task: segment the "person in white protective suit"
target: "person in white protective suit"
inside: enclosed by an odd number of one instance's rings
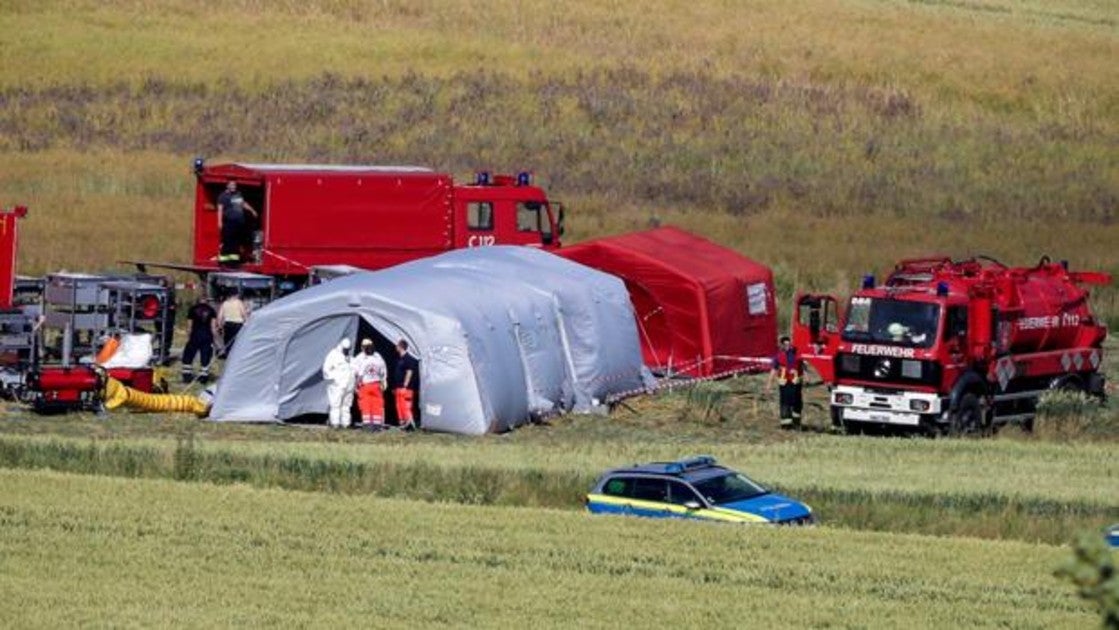
[[[333,428],[340,428],[349,427],[355,384],[355,375],[348,356],[348,352],[351,347],[351,342],[348,338],[344,338],[332,349],[328,352],[324,360],[322,368],[323,377],[327,382],[327,393],[329,405],[329,425]]]

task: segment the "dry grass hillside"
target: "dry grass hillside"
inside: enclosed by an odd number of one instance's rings
[[[794,3],[732,2],[565,3],[496,1],[122,2],[7,0],[0,10],[0,204],[30,204],[19,261],[23,271],[106,267],[122,256],[188,258],[191,157],[280,161],[418,163],[465,175],[477,168],[530,168],[571,210],[571,241],[671,221],[774,265],[784,295],[798,287],[844,290],[859,273],[887,268],[898,256],[987,253],[1023,265],[1045,254],[1119,274],[1119,32],[1114,2],[813,0]],[[1119,319],[1119,297],[1111,288],[1096,297],[1112,323]]]

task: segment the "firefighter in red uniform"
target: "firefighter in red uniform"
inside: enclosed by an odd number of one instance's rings
[[[780,424],[782,428],[800,427],[800,423],[803,404],[802,395],[802,386],[805,370],[804,362],[797,350],[791,344],[789,336],[781,336],[779,343],[779,350],[772,360],[773,366],[769,379],[770,388],[775,377],[778,381],[780,413]]]

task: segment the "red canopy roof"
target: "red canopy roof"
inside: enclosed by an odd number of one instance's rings
[[[734,251],[677,228],[663,227],[656,229],[589,241],[560,249],[557,253],[570,259],[622,278],[627,285],[641,336],[644,360],[653,370],[702,376],[754,369],[765,369],[769,365],[741,359],[767,359],[775,352],[777,329],[772,273],[769,268]]]

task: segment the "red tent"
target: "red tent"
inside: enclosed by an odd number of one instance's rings
[[[563,248],[557,253],[570,259],[622,278],[626,283],[637,319],[645,363],[654,371],[699,376],[768,369],[768,358],[775,352],[777,329],[772,270],[734,251],[674,227],[662,227],[652,230],[599,239]]]

